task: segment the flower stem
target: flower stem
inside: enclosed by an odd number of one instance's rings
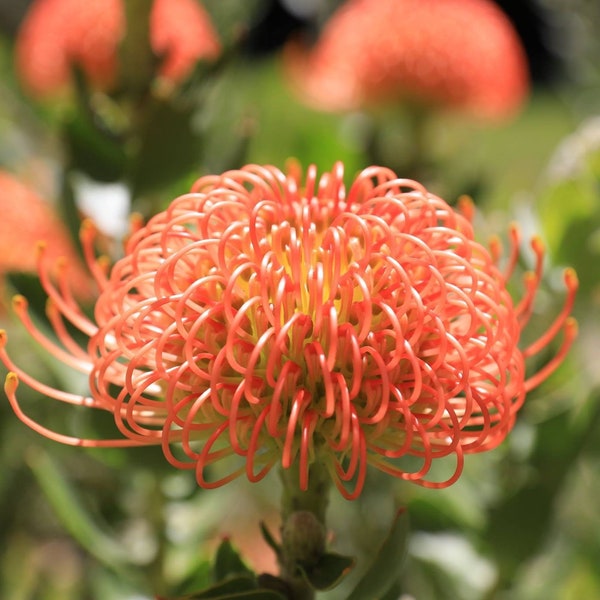
[[[282,543],[280,557],[280,576],[289,586],[291,600],[314,600],[315,592],[299,569],[299,565],[305,566],[315,562],[325,551],[326,530],[325,519],[331,479],[324,464],[316,462],[310,466],[307,490],[300,489],[300,474],[298,465],[293,465],[288,469],[281,469],[281,477],[283,485],[282,502]]]
[[[281,469],[281,477],[283,485],[282,504],[282,518],[284,522],[295,511],[308,511],[314,514],[317,519],[321,524],[325,525],[325,516],[328,503],[331,478],[325,465],[320,462],[313,462],[310,467],[307,490],[300,489],[300,479],[299,466],[294,464],[289,469]]]

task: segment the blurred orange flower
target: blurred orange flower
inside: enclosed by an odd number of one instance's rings
[[[21,272],[36,272],[38,253],[35,249],[41,241],[48,245],[47,257],[54,262],[63,258],[71,265],[69,276],[76,285],[78,298],[92,298],[92,280],[81,264],[67,230],[50,203],[46,202],[33,190],[5,171],[0,171],[0,212],[2,216],[0,220],[0,278],[10,271]]]
[[[286,64],[293,83],[303,98],[317,107],[326,110],[347,110],[384,102],[408,101],[460,109],[482,118],[500,118],[512,115],[523,103],[528,93],[529,79],[526,56],[519,39],[509,20],[497,6],[488,0],[348,0],[330,19],[315,46],[309,51],[296,41],[287,48]]]
[[[360,494],[368,464],[401,479],[432,487],[450,486],[461,475],[464,453],[487,451],[501,443],[511,429],[527,392],[544,380],[560,364],[576,334],[576,324],[570,315],[578,282],[573,270],[566,270],[567,299],[561,312],[540,339],[522,351],[518,346],[542,276],[543,246],[535,239],[536,268],[527,276],[524,297],[515,305],[505,286],[518,257],[518,233],[512,230],[512,249],[505,274],[496,266],[501,254],[496,243],[490,251],[474,240],[470,204],[459,213],[415,181],[399,179],[391,170],[372,166],[358,175],[346,192],[341,163],[319,178],[311,166],[303,183],[296,167],[287,175],[274,167],[250,165],[238,170],[200,178],[190,190],[129,237],[124,257],[115,263],[108,278],[93,256],[93,230],[87,225],[82,234],[89,264],[101,287],[93,322],[83,315],[64,288],[48,281],[46,260],[40,264],[40,278],[56,311],[52,320],[63,348],[44,338],[28,319],[25,300],[17,297],[14,306],[28,330],[56,356],[90,376],[91,396],[84,398],[47,387],[14,364],[6,350],[6,333],[0,336],[0,358],[10,371],[4,388],[17,415],[34,430],[63,443],[87,446],[161,445],[168,460],[176,467],[195,470],[200,487],[217,487],[244,473],[250,481],[258,481],[274,466],[299,466],[300,487],[306,490],[311,463],[324,462],[341,493],[350,499]],[[51,431],[26,416],[16,400],[18,379],[53,399],[112,412],[122,438],[98,440],[82,439]],[[562,330],[565,338],[553,359],[527,378],[525,360],[546,348]],[[431,465],[450,455],[455,459],[454,471],[443,480],[432,480]],[[57,313],[90,337],[87,349],[77,347]]]
[[[101,89],[109,89],[118,79],[118,45],[125,34],[126,24],[123,0],[35,0],[26,16],[19,32],[16,44],[16,57],[17,69],[24,85],[32,93],[38,96],[48,96],[64,89],[71,79],[71,71],[74,66],[81,68],[91,84]],[[206,12],[196,0],[155,0],[150,17],[150,40],[154,51],[162,60],[157,75],[175,84],[188,76],[198,59],[215,59],[220,54],[220,42]]]

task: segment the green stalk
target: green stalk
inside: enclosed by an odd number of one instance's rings
[[[321,462],[315,462],[310,466],[307,490],[300,490],[300,472],[299,465],[294,463],[291,467],[280,472],[283,485],[282,504],[282,516],[284,523],[293,512],[302,511],[308,511],[314,514],[317,519],[324,526],[328,501],[331,478],[325,465]]]
[[[314,600],[315,592],[303,575],[299,567],[309,566],[317,561],[325,553],[326,531],[325,520],[331,479],[324,464],[316,461],[310,467],[307,490],[300,489],[299,465],[295,464],[288,469],[281,469],[281,477],[283,485],[282,502],[282,545],[279,557],[280,565],[280,576],[289,585],[292,600]]]

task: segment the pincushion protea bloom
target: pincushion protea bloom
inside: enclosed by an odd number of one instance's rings
[[[346,192],[341,164],[319,177],[311,166],[302,185],[296,167],[287,175],[274,167],[252,165],[217,176],[203,176],[182,196],[129,237],[124,254],[107,276],[93,256],[93,229],[86,224],[81,232],[88,262],[101,288],[93,322],[80,312],[64,285],[52,286],[45,257],[40,255],[40,278],[50,298],[51,318],[61,346],[43,336],[28,319],[25,300],[18,296],[15,309],[32,335],[63,361],[89,375],[91,395],[84,398],[46,387],[13,363],[6,350],[6,333],[1,336],[0,358],[10,371],[4,388],[17,415],[33,429],[57,441],[81,446],[116,446],[161,444],[167,458],[175,467],[195,469],[200,487],[217,487],[244,473],[252,481],[260,480],[274,465],[299,468],[299,489],[307,488],[311,464],[325,465],[343,495],[352,499],[360,493],[368,464],[397,477],[432,487],[447,487],[460,476],[464,453],[485,451],[498,445],[510,430],[526,393],[546,378],[561,362],[575,335],[576,323],[569,317],[578,283],[574,272],[566,270],[567,297],[563,310],[541,338],[523,351],[517,346],[540,282],[543,248],[539,239],[533,243],[538,263],[518,304],[514,304],[505,285],[519,253],[516,229],[507,275],[499,271],[497,244],[490,251],[475,241],[468,210],[462,215],[416,182],[397,178],[391,170],[375,166],[361,172]],[[81,439],[50,431],[24,414],[16,397],[18,379],[53,399],[112,412],[122,437],[111,440]],[[549,363],[527,378],[525,360],[546,347],[564,329],[564,342]],[[455,458],[454,472],[441,482],[427,478],[433,464],[447,455]],[[67,332],[61,316],[90,337],[87,349],[79,348]],[[224,459],[237,458],[227,471],[209,468]]]
[[[296,42],[288,48],[286,64],[292,80],[302,97],[319,108],[329,110],[347,110],[384,102],[407,101],[460,109],[483,118],[501,118],[511,115],[521,106],[528,92],[528,69],[525,54],[518,37],[509,20],[495,4],[488,0],[348,0],[330,19],[313,49],[308,51]]]
[[[39,194],[9,173],[0,170],[0,254],[0,277],[11,271],[20,272],[35,272],[37,267],[35,251],[33,249],[39,240],[48,240],[48,258],[55,261],[63,257],[71,263],[70,275],[76,283],[78,298],[92,298],[92,280],[81,264],[74,246],[69,237],[68,232],[49,202],[44,201]]]
[[[123,0],[35,0],[26,16],[18,35],[16,46],[17,70],[27,89],[39,96],[48,96],[65,88],[70,80],[73,66],[81,67],[91,84],[101,89],[109,89],[118,77],[118,45],[125,34],[126,24]],[[197,0],[154,0],[150,18],[150,39],[153,50],[162,60],[157,75],[172,83],[177,83],[189,75],[195,63],[201,59],[214,59],[220,54],[220,43],[207,14]]]

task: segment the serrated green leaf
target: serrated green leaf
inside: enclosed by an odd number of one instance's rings
[[[238,552],[233,547],[229,539],[225,538],[222,542],[217,550],[213,570],[213,577],[216,582],[220,582],[228,578],[237,576],[254,577],[253,571],[246,566]]]
[[[321,591],[331,589],[337,585],[352,569],[355,565],[355,558],[334,553],[325,553],[319,559],[317,563],[308,568],[299,565],[299,568],[305,578],[314,589]]]
[[[381,546],[373,562],[350,595],[347,600],[381,600],[398,579],[406,555],[409,526],[408,521],[408,515],[406,509],[401,509],[397,513],[387,537]]]

